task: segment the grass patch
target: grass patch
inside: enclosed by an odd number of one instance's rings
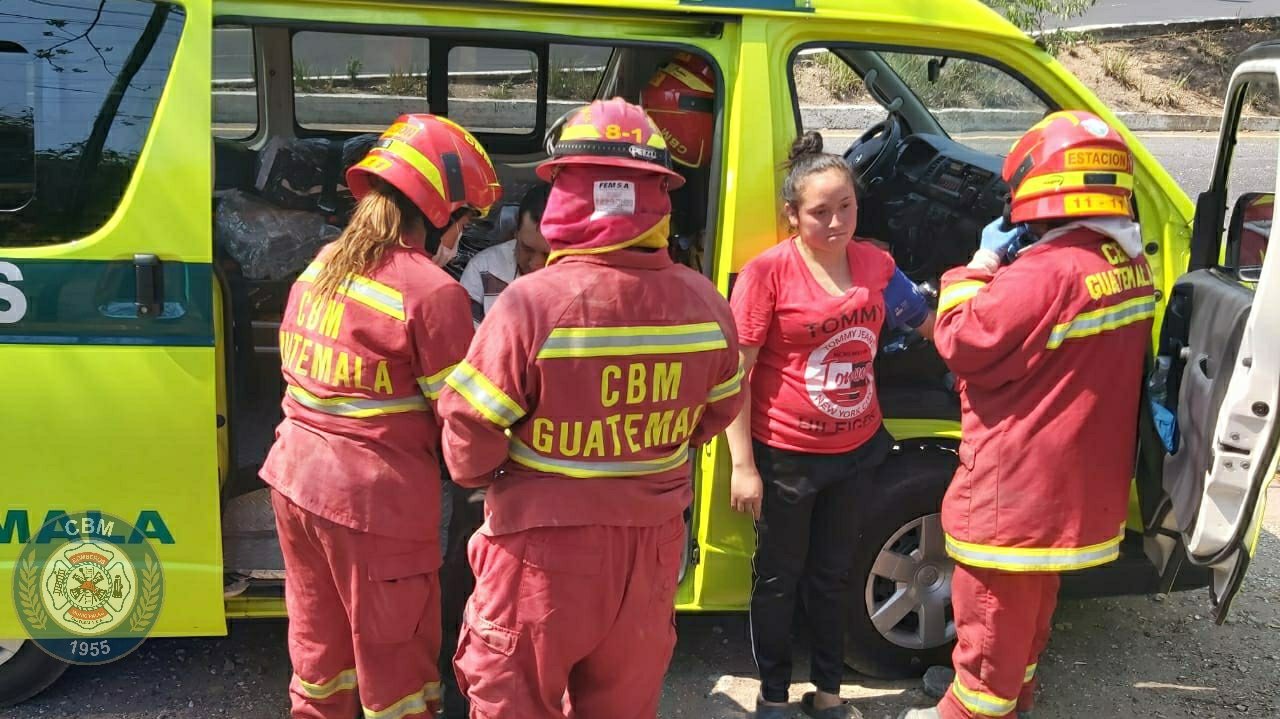
[[[548,95],[551,99],[589,102],[594,96],[600,80],[601,75],[599,71],[567,66],[559,67],[553,66],[549,69],[548,78]]]
[[[496,85],[489,91],[488,96],[493,99],[506,100],[512,99],[515,95],[514,87],[516,83],[510,78],[506,78]]]
[[[1137,89],[1138,85],[1132,76],[1133,68],[1133,58],[1129,53],[1122,50],[1112,50],[1104,53],[1102,57],[1102,65],[1104,74],[1129,90]]]
[[[1043,103],[1015,79],[994,67],[961,58],[947,58],[945,64],[938,67],[936,81],[929,81],[929,67],[931,59],[941,62],[941,58],[917,54],[883,53],[883,57],[915,92],[926,105],[932,108],[1017,109],[1043,110]]]
[[[384,85],[387,94],[425,96],[427,89],[427,78],[425,74],[419,75],[411,68],[407,71],[396,69],[391,71]]]
[[[312,77],[312,71],[308,64],[304,61],[298,59],[294,59],[292,69],[294,92],[310,92],[316,88],[316,84]]]
[[[844,101],[863,94],[863,81],[844,60],[829,51],[825,51],[814,56],[813,63],[825,73],[825,83],[832,96],[838,100]]]

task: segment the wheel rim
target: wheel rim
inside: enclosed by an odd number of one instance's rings
[[[0,665],[4,665],[14,657],[24,642],[24,640],[18,639],[0,639]]]
[[[901,527],[882,547],[869,573],[865,591],[866,607],[872,623],[884,638],[895,645],[912,650],[925,650],[944,646],[955,639],[955,626],[951,606],[951,581],[954,565],[945,552],[945,541],[940,514],[931,514],[916,519]]]

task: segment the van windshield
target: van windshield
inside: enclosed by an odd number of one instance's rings
[[[979,131],[1024,130],[1037,122],[1049,108],[1046,103],[1019,79],[993,65],[967,58],[923,53],[881,52],[880,56],[895,71],[902,81],[949,134]]]

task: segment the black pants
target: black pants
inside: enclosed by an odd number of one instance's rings
[[[452,510],[447,540],[443,547],[444,561],[440,571],[442,606],[442,640],[439,667],[441,675],[445,719],[466,719],[469,714],[468,702],[458,688],[452,660],[457,649],[465,605],[475,586],[475,579],[467,559],[467,543],[472,535],[483,523],[483,504],[469,501],[473,490],[453,485],[448,495]],[[450,481],[445,471],[442,481]]]
[[[884,430],[855,451],[840,455],[815,455],[779,450],[755,441],[753,454],[764,482],[762,516],[756,527],[757,541],[750,615],[752,650],[761,680],[761,695],[768,702],[786,702],[792,678],[792,626],[799,597],[811,640],[811,680],[820,691],[838,694],[843,674],[844,635],[849,604],[851,563],[860,528],[860,509],[865,503],[864,488],[886,456],[893,441]]]

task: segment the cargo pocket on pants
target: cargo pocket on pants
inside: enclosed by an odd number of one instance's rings
[[[429,611],[429,603],[438,599],[434,584],[435,563],[429,552],[416,551],[399,555],[381,556],[369,558],[363,568],[362,587],[355,600],[353,628],[354,634],[368,641],[379,643],[399,643],[440,630],[438,626],[432,626],[432,617],[438,618],[439,612]]]

